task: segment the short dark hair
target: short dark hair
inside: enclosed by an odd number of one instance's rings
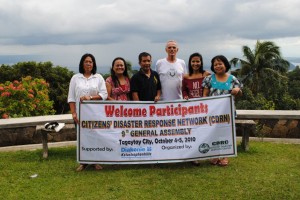
[[[116,57],[112,62],[112,66],[110,71],[111,73],[111,77],[115,86],[116,87],[120,85],[120,83],[116,75],[115,76],[115,71],[113,69],[114,65],[117,60],[122,60],[124,63],[125,69],[123,73],[124,76],[129,78],[128,71],[127,63],[126,62],[124,58],[120,57]]]
[[[87,53],[85,54],[81,57],[81,59],[79,65],[79,72],[83,74],[84,74],[85,70],[84,72],[84,62],[87,57],[90,57],[92,59],[93,63],[93,68],[91,72],[93,74],[95,74],[97,71],[97,67],[95,58],[92,54],[88,53]]]
[[[194,53],[190,55],[188,64],[189,74],[191,76],[193,72],[193,69],[191,65],[191,61],[193,57],[200,57],[201,64],[200,67],[199,71],[202,73],[204,72],[203,67],[203,58],[201,54],[197,52],[195,53]]]
[[[141,52],[143,53],[140,53],[138,57],[139,61],[140,64],[142,60],[142,56],[143,57],[151,56],[149,57],[152,58],[151,54],[146,52]]]
[[[211,72],[212,70],[215,74],[214,68],[214,64],[215,60],[219,60],[223,62],[225,66],[226,70],[227,73],[231,67],[230,63],[229,62],[225,56],[221,55],[216,55],[218,56],[213,57],[211,61]]]

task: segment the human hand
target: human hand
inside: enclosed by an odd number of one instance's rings
[[[155,96],[154,102],[156,102],[160,100],[160,96]]]
[[[80,99],[81,103],[83,100],[91,100],[90,96],[81,96]]]
[[[239,88],[234,88],[231,90],[231,94],[235,96],[237,96],[241,91],[241,89]]]
[[[185,101],[186,100],[189,100],[189,97],[188,96],[184,96]]]
[[[77,113],[72,113],[72,117],[75,123],[78,124],[79,124],[79,121],[77,117]]]

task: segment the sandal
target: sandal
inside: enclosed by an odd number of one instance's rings
[[[219,166],[227,166],[229,162],[228,158],[222,158],[224,159],[220,159],[218,163]]]
[[[219,164],[220,160],[219,158],[213,158],[215,159],[211,159],[210,162],[212,165],[216,165]]]
[[[97,164],[94,165],[95,170],[98,170],[96,171],[101,170],[104,168],[100,165],[98,164]]]
[[[87,164],[81,164],[77,167],[76,171],[79,172],[83,171],[87,166]]]

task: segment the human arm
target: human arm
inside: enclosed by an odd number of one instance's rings
[[[74,102],[69,102],[70,109],[72,116],[73,119],[76,124],[79,124],[79,122],[76,110],[76,103]]]
[[[111,94],[112,96],[112,86],[108,83],[106,81],[107,95],[108,93],[107,100],[114,100],[116,99],[112,98]]]
[[[182,93],[183,99],[188,100],[189,98],[188,93],[188,89],[186,79],[188,75],[186,74],[183,79],[182,82]]]
[[[212,74],[208,71],[204,71],[203,76],[204,77],[211,75]]]
[[[157,93],[155,97],[154,102],[156,102],[160,100],[161,92],[161,90],[157,90]]]
[[[112,85],[113,83],[111,77],[109,77],[106,79],[106,83],[107,95],[107,100],[115,100],[112,96],[112,89],[113,89]]]
[[[232,95],[237,97],[238,96],[242,96],[242,90],[239,88],[233,88],[231,91],[231,93]]]
[[[161,94],[162,92],[161,91],[162,87],[161,89],[161,83],[159,75],[156,71],[152,73],[154,73],[154,80],[155,82],[153,83],[157,84],[156,92],[156,96],[154,98],[154,102],[156,102],[160,100]]]
[[[138,92],[132,92],[132,97],[133,101],[139,101]]]
[[[204,88],[203,91],[203,97],[205,97],[209,96],[209,89],[208,88]]]
[[[90,96],[92,97],[92,100],[106,100],[108,96],[107,88],[106,87],[106,83],[103,77],[99,74],[100,78],[99,76],[100,79],[98,85],[99,91],[98,95],[94,96]]]
[[[68,101],[70,109],[72,116],[73,119],[76,124],[80,123],[79,122],[77,115],[76,104],[76,90],[75,92],[76,84],[76,76],[74,75],[71,79],[70,81],[68,95]]]
[[[232,75],[230,76],[233,76],[232,81],[232,86],[233,84],[232,88],[233,87],[231,91],[231,94],[236,97],[241,96],[242,96],[242,92],[241,87],[242,89],[243,85],[236,77]]]
[[[211,76],[208,76],[204,78],[202,83],[203,91],[203,97],[205,97],[209,96],[210,92],[210,88],[211,86],[210,82],[211,80]]]

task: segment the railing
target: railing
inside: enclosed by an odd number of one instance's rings
[[[237,119],[300,119],[300,110],[237,110]]]
[[[20,118],[0,119],[0,127],[3,128],[17,128],[33,126],[44,125],[45,123],[55,121],[59,123],[64,123],[69,124],[73,123],[72,115],[70,114],[63,114],[61,115],[54,115],[40,116],[28,117]]]

